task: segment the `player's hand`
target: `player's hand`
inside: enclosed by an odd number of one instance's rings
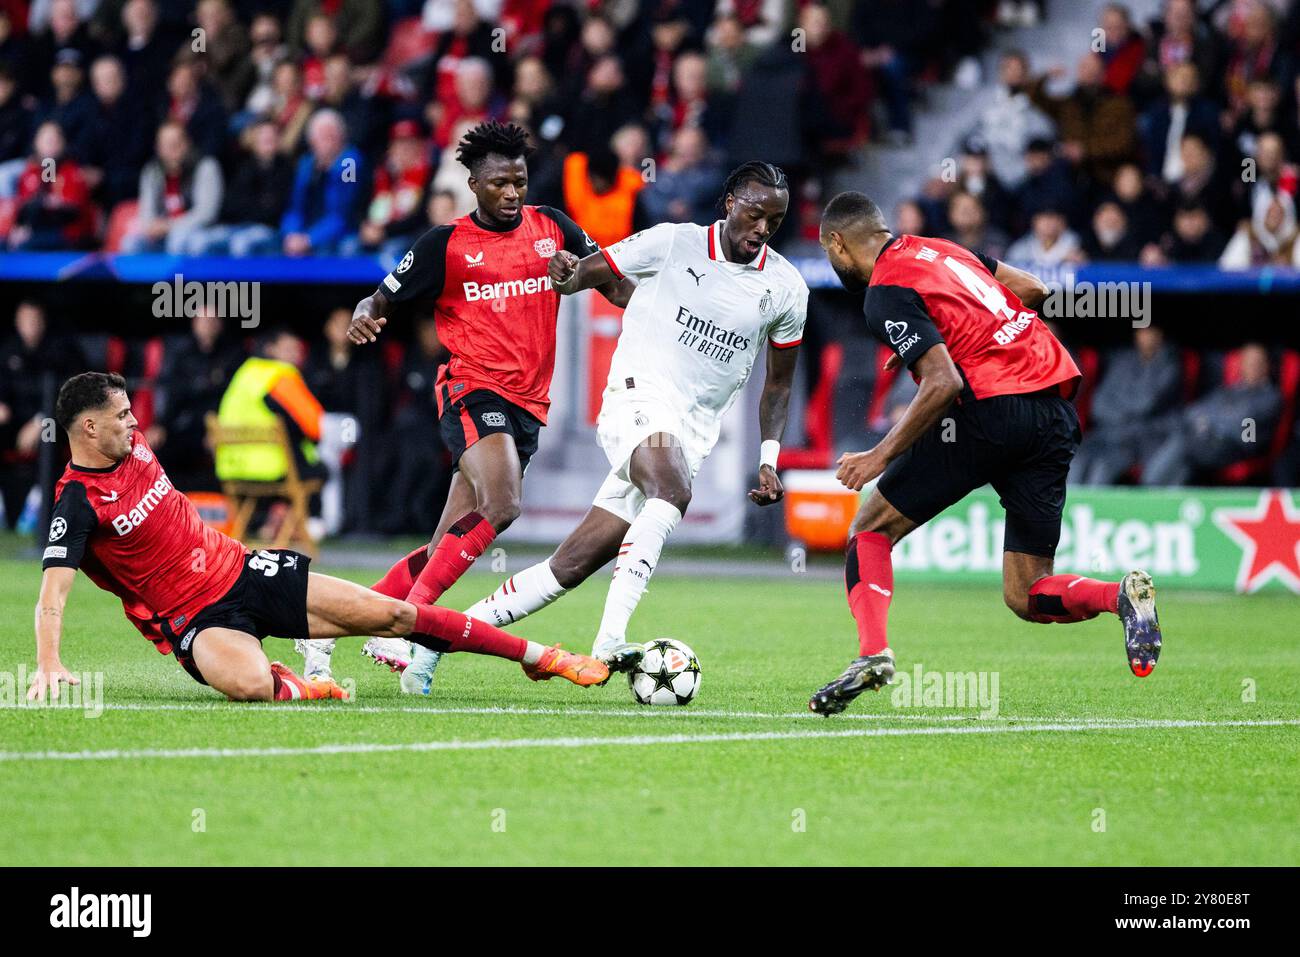
[[[890,355],[884,365],[883,369],[886,371],[890,371],[899,367],[902,363],[901,357],[896,353]]]
[[[758,487],[749,491],[748,496],[753,503],[759,506],[766,506],[781,501],[784,493],[783,486],[775,470],[769,465],[762,465],[758,473]]]
[[[548,265],[548,274],[553,286],[563,291],[563,287],[571,281],[576,273],[579,261],[576,255],[566,250],[558,250],[550,259]]]
[[[348,338],[352,342],[359,345],[375,341],[387,321],[385,317],[372,315],[371,300],[368,298],[357,305],[347,331]]]
[[[48,665],[38,665],[27,693],[27,700],[44,702],[46,698],[46,692],[48,688],[50,701],[58,700],[60,696],[60,685],[65,682],[70,685],[77,685],[81,682],[79,678],[66,670],[60,662],[56,661]]]
[[[863,452],[842,454],[837,461],[836,479],[849,489],[860,491],[867,483],[876,478],[883,472],[886,464],[883,458],[873,450]]]

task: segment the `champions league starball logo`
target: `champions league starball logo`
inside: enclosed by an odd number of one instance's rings
[[[395,271],[396,274],[401,274],[407,272],[413,263],[413,251],[408,251],[403,258]]]

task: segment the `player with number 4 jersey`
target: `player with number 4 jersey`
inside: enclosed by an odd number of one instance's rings
[[[833,198],[823,214],[820,243],[845,288],[864,292],[864,311],[869,332],[895,352],[886,367],[906,366],[919,384],[918,392],[900,420],[874,449],[839,457],[837,478],[854,491],[879,478],[851,525],[846,561],[847,598],[858,627],[859,655],[841,675],[813,694],[809,709],[824,716],[840,712],[860,693],[887,685],[894,672],[894,657],[886,636],[887,615],[894,588],[891,549],[901,538],[985,483],[993,486],[1005,511],[1003,588],[1006,605],[1023,620],[1039,623],[1086,621],[1104,612],[1119,616],[1124,625],[1126,657],[1135,676],[1149,675],[1161,652],[1161,637],[1151,577],[1135,570],[1116,583],[1054,572],[1069,466],[1080,439],[1079,421],[1071,401],[1081,377],[1074,360],[1033,310],[1047,297],[1047,287],[1034,276],[944,239],[891,234],[876,204],[862,193],[848,192]]]

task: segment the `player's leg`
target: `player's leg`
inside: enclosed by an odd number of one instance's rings
[[[1026,399],[1018,404],[1030,418],[1019,424],[1025,433],[1037,437],[1037,445],[1023,463],[992,481],[1007,514],[1004,536],[1004,602],[1021,619],[1039,623],[1066,623],[1084,621],[1106,612],[1120,617],[1125,627],[1126,656],[1134,673],[1139,676],[1150,674],[1160,654],[1161,638],[1151,576],[1144,571],[1132,570],[1119,582],[1106,582],[1074,574],[1052,574],[1066,496],[1066,476],[1078,438],[1077,415],[1065,400]]]
[[[256,636],[230,628],[212,627],[200,631],[192,641],[186,670],[232,700],[237,701],[284,701],[343,697],[345,693],[332,682],[308,680],[298,676],[285,666],[269,661]]]
[[[307,593],[307,621],[311,638],[337,638],[352,635],[373,635],[383,637],[405,637],[420,645],[441,652],[465,652],[494,656],[520,662],[529,668],[563,676],[580,684],[593,684],[609,676],[604,666],[585,656],[568,654],[507,633],[484,622],[474,620],[457,611],[435,605],[420,605],[383,596],[357,584],[313,572],[309,577]]]
[[[628,479],[646,500],[629,526],[617,558],[592,654],[609,663],[612,670],[628,670],[640,659],[640,648],[629,644],[626,633],[631,616],[644,594],[661,554],[664,543],[681,520],[690,503],[692,473],[679,437],[668,432],[656,432],[640,443],[632,452],[627,469]]]
[[[629,522],[599,505],[593,505],[582,521],[566,538],[549,558],[511,576],[492,593],[466,610],[465,615],[502,627],[512,624],[552,603],[577,586],[617,556],[629,528]]]

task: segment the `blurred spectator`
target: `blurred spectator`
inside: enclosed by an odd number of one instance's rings
[[[251,87],[244,104],[246,111],[255,115],[266,115],[273,109],[278,97],[274,81],[274,74],[278,65],[288,58],[288,48],[283,44],[280,23],[272,14],[259,14],[253,18],[249,32],[251,46],[250,65],[252,69]]]
[[[1287,193],[1279,192],[1271,197],[1260,196],[1256,203],[1251,219],[1243,221],[1221,254],[1218,264],[1223,270],[1238,270],[1269,265],[1288,267],[1300,265],[1300,245],[1296,242],[1298,234],[1294,200]]]
[[[589,153],[573,152],[564,161],[564,203],[569,214],[601,248],[612,244],[631,234],[637,195],[645,184],[638,170],[620,166],[617,156],[608,147]]]
[[[1183,175],[1181,142],[1186,133],[1196,134],[1205,143],[1216,144],[1219,138],[1219,118],[1217,109],[1209,99],[1198,95],[1198,78],[1195,66],[1189,62],[1171,65],[1165,73],[1165,95],[1157,99],[1140,118],[1139,124],[1146,161],[1146,171],[1172,184],[1177,182]]]
[[[449,193],[455,197],[455,207],[458,215],[467,214],[477,206],[477,199],[468,186],[466,169],[455,158],[456,148],[448,148],[441,152],[438,165],[433,178],[433,189]],[[454,128],[451,135],[453,144],[458,144],[463,137],[474,125],[471,121],[463,121]],[[530,177],[529,200],[536,200],[536,194]]]
[[[1052,141],[1044,139],[1033,139],[1026,147],[1024,158],[1025,175],[1015,193],[1015,213],[1012,226],[1018,231],[1027,229],[1034,214],[1042,208],[1063,210],[1069,218],[1076,218],[1079,198],[1069,164],[1063,159],[1056,157]]]
[[[348,142],[346,125],[336,110],[322,109],[312,116],[307,129],[309,150],[298,162],[290,203],[281,224],[283,253],[290,256],[332,253],[340,241],[355,228],[362,192],[358,184],[362,175],[361,158]]]
[[[1056,122],[1063,158],[1096,182],[1109,181],[1120,164],[1136,155],[1136,119],[1131,102],[1124,96],[1110,91],[1103,83],[1105,67],[1099,54],[1087,53],[1078,60],[1074,90],[1065,96],[1052,96],[1045,92],[1045,78],[1038,81],[1030,90],[1034,103]]]
[[[426,24],[425,29],[438,35],[421,88],[421,100],[427,103],[449,103],[457,98],[456,86],[460,64],[467,58],[479,59],[487,65],[504,60],[494,47],[493,23],[490,17],[480,18],[473,3],[468,0],[454,0],[451,29],[434,29]],[[425,13],[430,14],[433,5],[426,2]],[[494,75],[493,85],[503,79]],[[430,119],[430,126],[437,125]]]
[[[128,94],[130,101],[139,104],[151,102],[166,85],[171,62],[178,49],[178,41],[174,35],[160,27],[158,8],[154,0],[128,0],[121,9],[121,21],[125,34],[124,41],[117,50],[126,70],[128,79]]]
[[[1268,133],[1278,134],[1289,151],[1294,153],[1300,144],[1294,116],[1286,113],[1281,106],[1281,92],[1277,85],[1264,77],[1253,81],[1247,87],[1246,106],[1232,131],[1232,143],[1243,156],[1254,156],[1257,152],[1259,138]]]
[[[578,100],[571,107],[563,138],[571,149],[584,152],[606,146],[614,133],[632,116],[637,114],[633,100],[626,90],[622,65],[616,56],[606,56],[596,61],[587,75],[587,83]]]
[[[719,16],[709,33],[708,42],[708,86],[710,91],[731,94],[736,93],[759,55],[759,48],[750,43],[740,22],[735,16]]]
[[[1202,84],[1208,89],[1216,85],[1220,56],[1220,43],[1215,34],[1198,20],[1195,0],[1165,0],[1162,19],[1155,21],[1151,28],[1152,40],[1146,47],[1146,58],[1135,89],[1141,97],[1154,96],[1163,88],[1169,67],[1189,62],[1196,67]]]
[[[346,55],[340,53],[329,57],[324,63],[324,83],[322,91],[316,102],[318,107],[332,108],[342,115],[349,131],[351,141],[365,155],[371,155],[372,150],[378,153],[384,147],[383,130],[377,128],[376,115],[371,98],[366,97],[356,88],[352,66]]]
[[[201,230],[215,223],[221,209],[223,194],[223,179],[220,165],[213,157],[201,154],[192,144],[184,126],[176,120],[169,120],[160,126],[156,135],[155,158],[145,166],[140,178],[138,218],[132,231],[123,241],[123,249],[128,252],[165,251],[173,255],[183,254],[192,238]]]
[[[988,222],[999,230],[1004,230],[1009,226],[1011,215],[1011,196],[991,168],[987,147],[979,136],[971,136],[963,143],[958,160],[956,188],[978,198],[984,208]]]
[[[33,150],[19,179],[16,197],[17,215],[8,238],[9,248],[27,250],[83,249],[93,239],[96,210],[91,200],[89,187],[76,161],[65,155],[65,139],[58,123],[46,122],[39,126],[33,139]]]
[[[950,228],[943,236],[974,251],[983,253],[996,259],[1004,258],[1007,253],[1007,238],[1005,234],[988,224],[986,212],[980,200],[971,194],[959,191],[952,196],[947,206],[947,218]]]
[[[203,33],[207,74],[217,91],[227,113],[235,113],[241,109],[253,85],[256,70],[250,58],[251,46],[248,31],[236,18],[229,0],[200,0],[195,11],[196,23]]]
[[[86,138],[87,148],[83,157],[86,177],[107,210],[119,202],[137,196],[140,171],[148,159],[151,147],[152,117],[126,97],[126,74],[121,62],[113,55],[99,57],[91,66],[92,112]]]
[[[1145,60],[1145,42],[1142,37],[1134,28],[1129,10],[1121,4],[1109,3],[1102,10],[1100,22],[1104,40],[1104,51],[1101,55],[1104,66],[1103,82],[1107,90],[1118,96],[1127,96]]]
[[[1281,136],[1273,132],[1267,132],[1258,137],[1256,144],[1255,164],[1253,182],[1245,183],[1242,207],[1243,215],[1250,216],[1261,202],[1268,202],[1279,193],[1294,198],[1297,190],[1297,170],[1287,159],[1285,146]]]
[[[894,232],[898,235],[926,235],[930,232],[925,214],[921,206],[915,201],[908,200],[899,203],[894,212]]]
[[[857,0],[853,8],[853,33],[862,50],[861,61],[864,66],[875,71],[881,83],[887,110],[888,129],[887,140],[900,146],[911,142],[912,124],[911,109],[912,77],[925,56],[931,28],[933,5],[926,0]]]
[[[453,192],[445,190],[434,190],[430,193],[426,208],[427,219],[425,229],[449,223],[459,215],[456,204],[456,196]]]
[[[191,488],[202,483],[200,477],[209,470],[205,415],[217,411],[223,391],[244,357],[238,344],[224,334],[222,319],[209,309],[202,309],[191,319],[189,335],[174,345],[168,344],[165,364],[158,380],[159,401],[154,422],[147,435],[150,445],[163,453],[170,474],[185,476],[183,487]]]
[[[1167,217],[1160,204],[1147,188],[1137,164],[1128,163],[1120,166],[1111,182],[1113,196],[1126,217],[1130,230],[1140,248],[1160,240],[1163,233]]]
[[[0,63],[0,164],[21,158],[26,150],[28,142],[28,131],[32,128],[31,112],[23,105],[15,77],[10,66]]]
[[[51,92],[50,82],[60,54],[69,51],[76,51],[78,64],[86,64],[98,54],[99,48],[91,37],[74,0],[53,0],[50,9],[48,29],[34,30],[30,48],[29,71],[28,81],[32,84],[28,91],[44,97]]]
[[[1245,186],[1235,177],[1230,167],[1219,162],[1207,143],[1193,132],[1184,135],[1181,143],[1182,175],[1172,186],[1170,199],[1175,206],[1193,204],[1204,208],[1215,231],[1225,232],[1235,228],[1243,203],[1241,196]]]
[[[1134,330],[1133,345],[1110,356],[1092,398],[1089,426],[1070,468],[1070,482],[1088,485],[1107,485],[1116,483],[1139,462],[1144,451],[1151,447],[1153,435],[1166,431],[1166,421],[1176,416],[1180,397],[1181,367],[1177,349],[1166,343],[1163,331],[1156,326]]]
[[[552,140],[558,136],[563,126],[563,105],[556,96],[554,81],[543,60],[537,56],[523,57],[516,65],[512,96],[508,110],[510,119],[536,132],[541,139]]]
[[[1175,209],[1172,234],[1163,245],[1166,251],[1167,260],[1174,263],[1212,263],[1217,261],[1227,241],[1214,225],[1213,221],[1206,208],[1194,200],[1187,200]]]
[[[304,91],[308,98],[314,101],[318,100],[324,92],[325,78],[325,61],[338,50],[338,36],[334,21],[322,11],[309,17],[306,23],[302,64],[303,83]]]
[[[1011,244],[1007,251],[1006,262],[1035,274],[1046,282],[1060,279],[1063,271],[1084,260],[1079,236],[1068,228],[1066,216],[1060,209],[1044,208],[1035,212],[1032,218],[1030,233]]]
[[[297,156],[303,134],[314,108],[303,91],[301,67],[293,61],[285,60],[276,65],[272,74],[272,96],[267,109],[260,114],[269,118],[274,122],[278,133],[281,152],[288,156]]]
[[[1028,59],[1022,52],[1012,50],[1002,54],[999,67],[999,82],[981,111],[977,122],[967,134],[977,133],[987,149],[993,171],[1009,190],[1020,186],[1026,175],[1025,153],[1032,140],[1051,142],[1055,127],[1047,115],[1035,106],[1029,96],[1030,80]]]
[[[307,23],[315,15],[323,13],[331,19],[344,49],[355,62],[369,63],[379,54],[384,34],[383,7],[380,0],[296,0],[288,22],[287,37],[291,46],[298,51],[304,50]]]
[[[57,51],[50,75],[50,94],[36,110],[35,120],[37,124],[48,121],[57,123],[64,132],[68,155],[82,163],[92,147],[89,140],[94,112],[94,100],[85,90],[85,67],[80,50],[70,47]]]
[[[747,42],[757,47],[767,47],[776,40],[786,22],[788,0],[718,0],[715,14],[720,17],[736,17],[745,33]]]
[[[456,70],[453,96],[447,100],[431,102],[426,112],[427,119],[434,132],[434,141],[440,149],[445,149],[454,142],[451,135],[452,129],[464,122],[476,125],[488,119],[497,117],[501,111],[493,102],[493,74],[488,61],[476,57],[461,60]]]
[[[51,400],[61,381],[69,375],[82,370],[84,361],[75,342],[55,337],[49,333],[44,307],[34,300],[19,301],[14,316],[14,334],[0,346],[0,457],[0,489],[7,524],[12,527],[18,524],[35,481],[36,456],[42,436],[43,419],[53,413],[45,404],[47,385]],[[27,522],[35,522],[35,516],[29,512]]]
[[[629,54],[621,61],[628,81],[628,89],[637,100],[636,108],[646,107],[662,119],[664,114],[680,96],[680,91],[673,89],[677,84],[677,63],[684,54],[695,48],[689,20],[684,10],[674,3],[664,3],[653,7],[650,16],[650,48],[648,57],[636,56],[637,50],[620,51],[606,40],[588,43],[588,31],[584,28],[584,50],[593,66],[607,55]]]
[[[688,126],[699,127],[712,142],[720,142],[725,132],[728,115],[725,109],[725,95],[718,94],[710,101],[707,84],[707,59],[697,52],[685,52],[677,58],[672,67],[672,99],[661,112],[661,117],[666,120],[661,129],[661,137],[666,147],[670,134]]]
[[[425,198],[432,171],[427,152],[426,141],[418,124],[413,120],[403,120],[393,126],[386,158],[375,172],[374,189],[366,216],[361,225],[359,236],[360,246],[367,250],[383,249],[385,255],[399,257],[426,228]]]
[[[204,78],[202,61],[195,55],[186,54],[179,58],[173,66],[168,78],[166,106],[162,112],[166,119],[182,123],[191,141],[199,152],[205,155],[220,156],[225,141],[226,117],[218,95]]]
[[[1128,219],[1121,205],[1113,200],[1106,200],[1098,205],[1092,216],[1091,226],[1084,239],[1083,249],[1088,260],[1095,262],[1117,261],[1122,262],[1137,262],[1142,245],[1131,229]]]
[[[449,459],[439,430],[428,427],[439,416],[434,389],[440,365],[446,361],[447,354],[438,337],[436,322],[431,316],[416,320],[414,343],[406,352],[399,374],[396,411],[381,448],[381,474],[387,476],[382,495],[378,496],[376,524],[380,532],[394,534],[416,528],[436,527],[450,479]]]
[[[710,159],[708,142],[702,130],[686,126],[674,135],[669,155],[658,168],[656,178],[640,193],[639,201],[648,225],[664,222],[693,222],[708,226],[715,218],[713,207],[723,179],[722,170]]]
[[[279,137],[274,123],[267,118],[256,122],[246,133],[247,149],[238,160],[230,186],[224,193],[219,225],[209,227],[196,234],[189,243],[188,252],[193,255],[224,254],[239,256],[266,254],[276,250],[279,224],[287,206],[294,175],[293,162],[279,150]]]
[[[829,10],[822,3],[809,3],[799,13],[799,27],[803,29],[813,93],[823,99],[833,126],[827,132],[836,145],[826,152],[845,155],[869,135],[870,84],[859,48],[846,34],[834,28]],[[905,139],[911,127],[905,62],[896,54],[894,59],[903,64],[902,114],[896,114],[897,103],[890,102],[890,132]],[[892,97],[892,87],[887,83],[886,88]]]
[[[1282,396],[1270,379],[1268,353],[1262,345],[1248,344],[1240,349],[1240,375],[1234,384],[1221,386],[1183,409],[1169,435],[1150,455],[1143,466],[1142,483],[1146,485],[1186,485],[1197,471],[1217,470],[1237,461],[1259,455],[1268,447],[1281,410]]]
[[[1276,17],[1271,8],[1261,0],[1238,0],[1236,5],[1240,14],[1239,29],[1236,36],[1230,36],[1224,75],[1224,83],[1229,116],[1234,124],[1246,107],[1246,91],[1251,81],[1260,78],[1267,78],[1282,88],[1289,89],[1294,79],[1294,65],[1291,55],[1280,46],[1277,35]]]

